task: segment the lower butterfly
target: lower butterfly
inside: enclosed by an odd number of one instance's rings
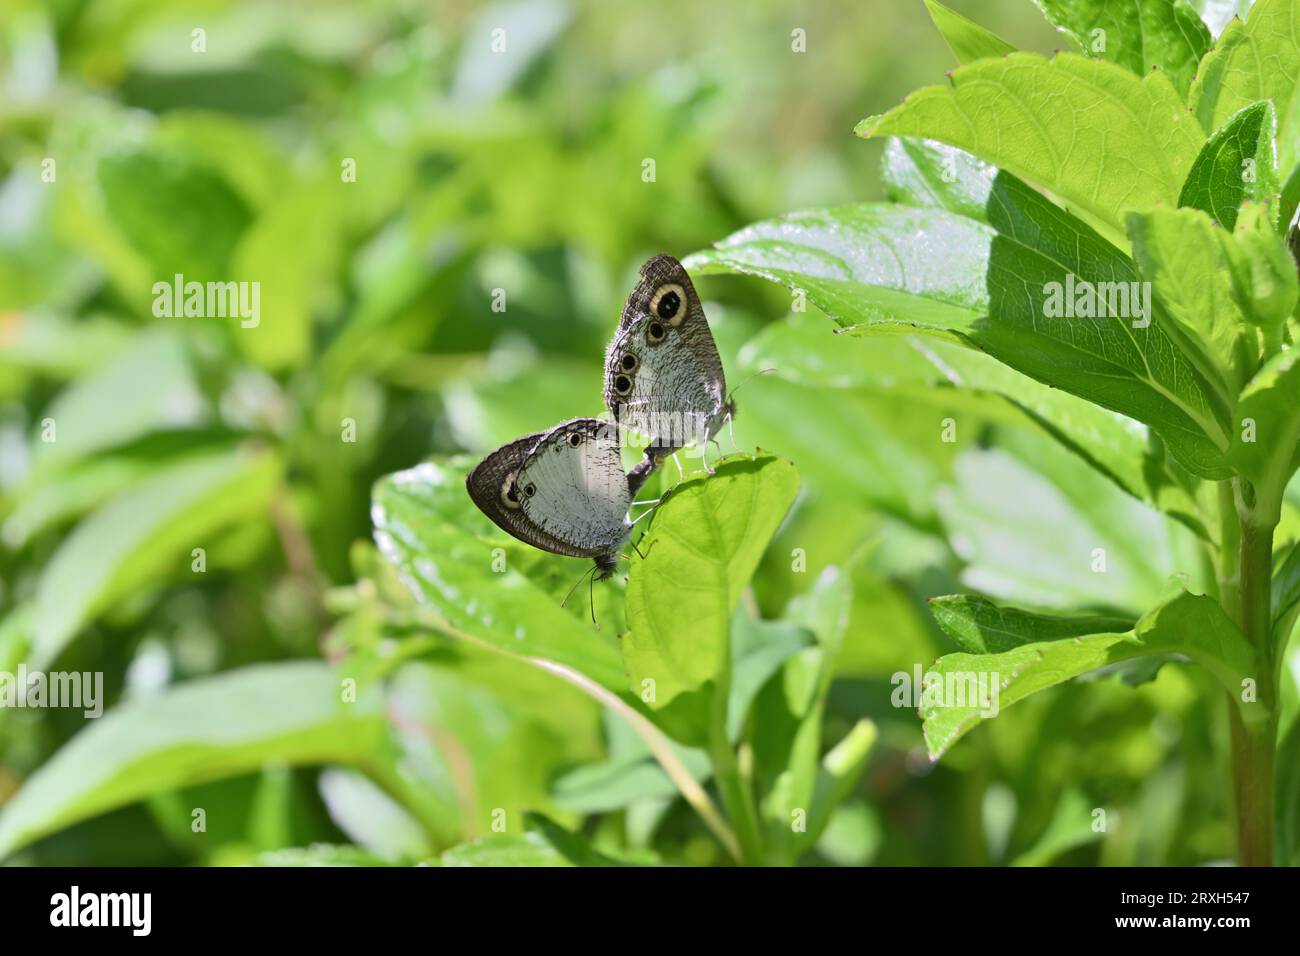
[[[599,580],[613,575],[623,545],[628,541],[632,527],[627,518],[633,494],[623,468],[617,426],[596,419],[580,418],[559,424],[548,430],[519,438],[488,454],[466,477],[470,498],[496,525],[523,542],[554,554],[593,558]]]

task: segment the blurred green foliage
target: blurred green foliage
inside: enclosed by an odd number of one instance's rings
[[[0,19],[0,671],[29,666],[104,673],[109,718],[87,730],[79,711],[0,712],[0,806],[40,771],[45,821],[0,821],[0,841],[25,845],[12,861],[32,864],[493,862],[724,861],[724,854],[624,722],[573,688],[519,661],[441,634],[372,544],[371,485],[434,454],[482,453],[517,435],[600,409],[600,358],[640,261],[660,250],[683,255],[764,216],[878,196],[880,147],[852,137],[853,124],[955,65],[919,2],[606,4],[540,0],[497,3],[16,0]],[[890,706],[890,679],[953,648],[926,613],[925,598],[968,587],[1017,602],[1141,614],[1191,535],[1077,466],[1028,420],[994,395],[946,390],[913,350],[887,340],[829,339],[826,321],[758,283],[700,281],[731,384],[776,366],[741,389],[735,439],[797,463],[802,490],[742,600],[742,628],[799,614],[820,581],[848,581],[847,622],[815,747],[830,751],[865,716],[880,729],[868,769],[802,861],[815,864],[1198,863],[1229,855],[1221,721],[1203,705],[1215,685],[1203,672],[1169,666],[1138,687],[1110,679],[1071,683],[1023,702],[930,765],[915,713]],[[261,322],[155,317],[153,284],[179,273],[189,280],[260,281]],[[1124,601],[1051,558],[1064,532],[1144,560]],[[1025,50],[1062,45],[1027,0],[951,4]],[[594,592],[603,634],[589,633],[585,603],[571,602],[567,627],[597,645],[623,629],[620,584]],[[562,595],[582,568],[517,548],[509,556]],[[1105,839],[1070,829],[1079,808],[1106,807],[1119,821]],[[362,706],[346,720],[325,706],[343,673],[357,680]],[[757,713],[781,713],[782,672],[755,688]],[[939,421],[962,412],[958,441],[939,441]],[[490,836],[498,809],[526,838]],[[506,28],[507,56],[490,52],[493,28]],[[791,53],[791,29],[806,29],[807,54]],[[683,748],[686,768],[702,779],[708,770]]]

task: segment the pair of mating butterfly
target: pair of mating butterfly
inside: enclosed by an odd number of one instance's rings
[[[486,456],[466,477],[470,498],[498,526],[515,537],[542,550],[568,556],[593,558],[600,579],[610,576],[633,527],[627,519],[634,495],[661,461],[694,440],[709,441],[735,411],[726,398],[723,368],[700,302],[688,274],[678,260],[666,254],[653,257],[640,268],[640,280],[626,302],[604,365],[604,398],[613,422],[581,417],[515,440]],[[632,430],[650,438],[644,459],[625,475],[619,441],[620,429]]]

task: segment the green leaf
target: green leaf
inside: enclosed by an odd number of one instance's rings
[[[924,723],[924,734],[931,757],[935,760],[972,727],[1033,693],[1116,662],[1178,651],[1207,667],[1236,700],[1243,678],[1254,675],[1254,652],[1214,598],[1182,591],[1147,614],[1129,631],[1069,635],[1053,640],[1034,640],[1033,628],[1025,636],[1031,640],[1000,653],[984,654],[955,653],[942,657],[928,673],[917,693],[922,695],[920,710]],[[1251,721],[1265,718],[1260,704],[1242,704],[1244,714]],[[1029,622],[1023,615],[1007,616],[1006,621]],[[928,700],[926,686],[934,688]],[[1099,626],[1110,626],[1108,619]]]
[[[1233,301],[1221,239],[1222,233],[1200,209],[1164,210],[1129,214],[1128,227],[1134,255],[1155,296],[1172,317],[1186,328],[1216,372],[1235,392],[1243,383],[1240,369],[1252,360],[1254,337],[1245,325]]]
[[[1104,608],[1136,615],[1161,600],[1170,574],[1202,570],[1200,545],[1186,530],[1120,492],[1100,475],[1078,467],[1076,459],[1035,432],[1000,428],[994,448],[968,448],[957,460],[953,485],[942,492],[939,503],[950,544],[966,564],[960,574],[961,583],[999,599],[1051,609]]]
[[[752,459],[732,457],[716,465],[716,475],[680,483],[659,509],[644,540],[645,559],[633,559],[627,591],[627,610],[630,632],[622,638],[623,659],[632,691],[641,697],[646,679],[654,682],[654,699],[648,702],[653,710],[661,710],[681,695],[702,690],[723,674],[730,651],[729,630],[732,615],[768,544],[795,499],[800,479],[792,464],[767,454]]]
[[[1276,129],[1276,116],[1271,102],[1263,101],[1243,108],[1212,134],[1195,161],[1181,190],[1178,205],[1203,210],[1230,231],[1235,227],[1239,208],[1246,198],[1262,201],[1273,199],[1280,191],[1273,146]]]
[[[1016,51],[1013,46],[979,25],[934,0],[925,0],[927,8],[933,21],[959,62],[965,64],[979,59],[1000,57]]]
[[[40,417],[33,442],[35,468],[45,472],[157,431],[195,427],[208,415],[183,338],[174,329],[156,328],[140,332],[129,344],[91,374],[72,383],[50,403]],[[51,420],[53,440],[43,440],[46,419]]]
[[[821,763],[813,790],[807,830],[797,842],[802,850],[816,843],[828,824],[834,811],[854,790],[862,776],[879,733],[876,725],[869,720],[864,719],[857,722],[845,737],[827,752]]]
[[[1078,789],[1070,789],[1061,795],[1046,829],[1032,847],[1017,856],[1009,865],[1016,866],[1046,866],[1063,853],[1102,839],[1103,834],[1094,829],[1093,806]]]
[[[247,229],[233,253],[231,271],[243,281],[259,283],[257,324],[243,327],[253,319],[242,317],[231,334],[236,345],[260,366],[275,370],[298,366],[306,359],[312,345],[312,312],[337,268],[339,213],[334,201],[339,191],[333,186],[304,186],[281,198]]]
[[[1210,32],[1195,11],[1181,0],[1035,0],[1049,21],[1071,39],[1083,53],[1118,64],[1139,76],[1145,76],[1157,69],[1169,75],[1180,95],[1186,96],[1198,64],[1211,45]]]
[[[623,809],[638,801],[646,799],[671,799],[679,795],[676,786],[655,761],[647,756],[585,764],[565,774],[555,781],[553,795],[556,805],[564,809],[587,814],[603,813]],[[683,763],[699,783],[706,782],[711,774],[711,767],[707,755],[698,750],[676,747]]]
[[[1297,97],[1297,80],[1300,76],[1300,20],[1294,0],[1257,0],[1245,21],[1235,20],[1229,22],[1210,53],[1201,64],[1190,91],[1189,102],[1206,133],[1218,130],[1238,111],[1261,100],[1273,100],[1278,126],[1277,146],[1278,166],[1285,177],[1300,159],[1300,101]]]
[[[494,833],[446,851],[440,857],[443,866],[536,867],[575,866],[621,866],[630,862],[613,858],[596,850],[582,837],[566,830],[539,814],[527,814],[525,819],[528,830],[522,834]]]
[[[812,634],[792,622],[755,620],[741,607],[733,616],[730,634],[732,660],[731,679],[726,721],[728,738],[734,742],[739,738],[751,704],[761,688],[793,656],[813,644]]]
[[[964,149],[1014,174],[1037,183],[1117,227],[1128,210],[1175,204],[1181,187],[1206,138],[1167,76],[1159,72],[1139,79],[1119,66],[1062,53],[1050,61],[1036,54],[1017,53],[1000,60],[984,60],[956,69],[951,75],[951,85],[922,88],[886,114],[862,120],[855,131],[861,136],[899,135],[931,138]]]
[[[303,765],[330,763],[363,765],[376,753],[384,738],[385,724],[377,697],[364,693],[356,703],[342,703],[340,675],[322,662],[314,661],[259,665],[177,686],[165,692],[126,703],[87,727],[28,779],[0,814],[0,860],[35,840],[90,817],[170,789],[251,772],[268,763]]]
[[[156,271],[155,280],[167,281],[177,274],[183,275],[186,282],[227,281],[233,249],[252,218],[247,206],[222,177],[179,153],[137,151],[102,159],[97,172],[109,216],[136,249],[146,256]]]
[[[1099,633],[1116,633],[1131,630],[1134,623],[1131,619],[1109,618],[1093,615],[1066,616],[1045,614],[997,605],[985,598],[972,595],[949,595],[930,599],[930,609],[937,623],[965,652],[973,654],[996,654],[1030,643],[1059,640]]]
[[[1286,243],[1273,229],[1265,206],[1248,202],[1241,209],[1235,231],[1221,236],[1227,259],[1233,299],[1243,316],[1260,330],[1266,356],[1275,353],[1281,346],[1284,327],[1293,313],[1300,295],[1296,266]]]
[[[354,843],[383,860],[393,861],[422,859],[434,851],[429,838],[412,815],[374,782],[354,768],[329,767],[322,771],[318,779],[318,789],[331,818]]]
[[[915,338],[916,347],[930,358],[951,386],[988,392],[1000,396],[1023,413],[1027,419],[1134,498],[1152,504],[1208,540],[1212,538],[1204,515],[1193,494],[1185,486],[1186,479],[1169,460],[1162,443],[1142,423],[1036,381],[980,352],[938,339],[920,340]]]
[[[62,542],[43,572],[36,593],[37,618],[31,663],[34,668],[46,667],[87,622],[169,569],[188,569],[192,548],[208,548],[219,529],[264,514],[280,473],[280,463],[274,454],[236,449],[205,455],[160,469],[89,516]]]
[[[388,861],[356,847],[344,845],[314,844],[310,846],[281,849],[258,854],[249,865],[264,867],[331,867],[382,866],[391,865]]]
[[[999,174],[987,203],[990,225],[945,211],[867,204],[804,212],[750,226],[717,244],[717,249],[688,257],[687,267],[705,274],[727,272],[754,275],[804,291],[810,301],[844,327],[859,332],[922,331],[978,348],[1030,377],[1152,426],[1183,465],[1201,477],[1224,478],[1232,475],[1225,459],[1229,400],[1226,385],[1199,368],[1180,328],[1157,312],[1143,328],[1122,317],[1087,319],[1047,315],[1051,290],[1064,290],[1070,275],[1091,283],[1121,283],[1130,290],[1142,280],[1134,264],[1079,220],[1055,206],[1010,175]]]
[[[1254,485],[1261,519],[1275,523],[1279,518],[1283,492],[1297,465],[1297,443],[1300,439],[1300,350],[1290,349],[1271,358],[1243,390],[1238,410],[1242,425],[1234,434],[1230,454],[1234,464]]]
[[[573,667],[610,689],[622,691],[628,685],[614,636],[607,630],[597,634],[585,620],[563,610],[541,579],[525,571],[568,569],[570,585],[584,570],[582,562],[539,555],[509,538],[476,509],[465,491],[464,477],[473,462],[466,457],[447,462],[432,462],[386,477],[375,486],[372,511],[376,540],[384,556],[399,570],[408,589],[430,612],[431,623],[515,656],[547,659]],[[496,548],[501,548],[507,566],[502,574],[493,570]],[[613,583],[597,585],[602,589],[614,589]]]
[[[897,204],[941,208],[981,222],[989,221],[986,209],[998,169],[961,150],[936,141],[892,136],[888,141],[882,163],[882,177],[888,198]]]

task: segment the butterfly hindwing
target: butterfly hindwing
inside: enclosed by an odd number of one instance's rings
[[[623,471],[619,446],[612,426],[594,419],[575,419],[543,432],[517,439],[487,456],[469,475],[466,483],[473,501],[493,522],[516,538],[541,549],[574,557],[595,557],[616,551],[627,537],[626,517],[630,501],[627,478]]]

